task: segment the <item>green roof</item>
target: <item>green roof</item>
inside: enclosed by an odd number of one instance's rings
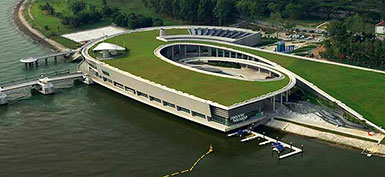
[[[277,90],[287,85],[290,81],[287,77],[283,80],[270,82],[258,82],[244,81],[207,75],[180,68],[155,57],[153,52],[156,47],[167,43],[154,39],[158,34],[158,30],[126,34],[107,40],[112,43],[118,42],[119,46],[125,41],[126,46],[129,50],[129,54],[119,59],[107,60],[103,61],[110,65],[133,74],[180,91],[219,103],[227,106]],[[380,126],[385,127],[385,76],[384,74],[341,66],[300,59],[293,57],[276,54],[211,42],[196,42],[199,43],[208,44],[231,48],[259,56],[279,64],[307,80],[337,99],[341,101],[364,116],[368,120]]]
[[[252,81],[247,81],[216,76],[201,73],[185,69],[174,65],[157,58],[154,54],[154,50],[158,47],[167,43],[156,39],[159,33],[159,30],[154,30],[152,31],[145,31],[126,34],[109,39],[106,42],[114,43],[127,48],[128,50],[127,54],[120,58],[102,61],[109,65],[143,78],[179,91],[221,104],[226,106],[230,106],[237,103],[261,96],[268,93],[273,92],[282,88],[289,84],[289,79],[287,76],[281,80],[264,82]],[[175,29],[174,34],[183,34],[184,32]],[[167,30],[167,34],[173,31]]]

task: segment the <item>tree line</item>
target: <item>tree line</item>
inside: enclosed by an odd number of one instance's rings
[[[377,22],[383,18],[385,18],[385,0],[142,0],[142,1],[146,7],[154,9],[156,12],[186,21],[200,24],[223,25],[232,22],[237,18],[247,19],[269,17],[273,14],[278,14],[283,18],[295,20],[304,19],[321,19],[325,20],[336,19],[342,19],[356,13],[373,22]]]
[[[39,6],[40,10],[47,12],[48,15],[54,16],[60,18],[63,25],[67,25],[76,28],[81,26],[86,25],[97,23],[103,20],[112,19],[112,22],[119,26],[132,28],[132,29],[144,27],[159,26],[163,25],[163,21],[161,19],[149,17],[139,14],[132,13],[128,14],[122,12],[117,8],[113,8],[108,5],[106,0],[102,0],[102,7],[98,7],[92,4],[88,4],[81,0],[77,0],[69,3],[68,7],[71,13],[64,15],[63,13],[57,12],[52,5],[48,2],[44,4]],[[48,30],[48,27],[44,27]]]
[[[329,38],[323,42],[323,46],[327,49],[321,55],[326,58],[340,62],[372,68],[381,69],[385,69],[385,45],[384,41],[377,39],[373,32],[369,32],[368,25],[359,15],[355,15],[348,18],[343,21],[332,21],[328,26],[328,34]]]

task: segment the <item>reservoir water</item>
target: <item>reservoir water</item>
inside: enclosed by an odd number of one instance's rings
[[[272,137],[278,136],[288,142],[292,141],[296,145],[304,144],[305,152],[302,159],[300,154],[278,162],[276,158],[272,157],[270,147],[259,147],[256,142],[240,143],[238,138],[228,138],[222,133],[201,126],[155,109],[129,99],[97,85],[87,86],[80,83],[76,83],[69,88],[64,84],[58,89],[56,94],[47,96],[22,90],[10,99],[10,105],[0,107],[0,176],[131,176],[135,177],[148,176],[161,176],[191,167],[195,160],[208,150],[208,146],[212,144],[215,151],[204,159],[197,165],[192,173],[184,174],[184,176],[221,176],[230,177],[241,176],[260,177],[283,176],[303,177],[332,176],[346,177],[357,176],[376,176],[383,175],[385,164],[385,159],[373,157],[368,158],[360,154],[360,151],[323,142],[266,129],[260,131],[265,131]],[[27,69],[18,60],[23,57],[46,54],[51,50],[35,43],[21,32],[17,28],[12,19],[12,12],[18,0],[0,0],[0,82],[16,79],[31,75],[69,68],[74,69],[77,65],[59,62],[55,65],[52,61],[46,66],[41,64],[38,69]]]

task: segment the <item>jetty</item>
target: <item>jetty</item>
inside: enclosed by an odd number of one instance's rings
[[[26,67],[31,67],[35,65],[37,66],[40,59],[41,60],[45,60],[45,64],[47,64],[49,58],[53,58],[56,63],[59,57],[63,59],[64,60],[69,57],[79,52],[76,50],[69,50],[67,51],[60,52],[58,53],[50,54],[42,56],[30,57],[20,59],[20,62],[25,64]]]
[[[40,93],[45,95],[52,94],[55,92],[53,82],[58,82],[72,80],[77,80],[84,81],[85,76],[82,72],[78,71],[74,72],[70,72],[69,70],[64,70],[66,71],[58,71],[42,75],[35,76],[27,78],[16,80],[4,83],[0,83],[0,105],[4,105],[8,103],[7,98],[7,93],[11,92],[11,91],[24,88],[28,88],[36,90]]]
[[[278,153],[278,158],[279,160],[282,159],[301,153],[303,153],[303,145],[301,145],[301,148],[295,147],[290,141],[290,144],[285,143],[278,140],[278,138],[275,139],[267,136],[263,134],[258,133],[250,130],[246,130],[237,132],[233,133],[227,135],[229,136],[233,136],[237,135],[241,133],[248,133],[249,135],[239,141],[244,142],[250,141],[256,139],[263,139],[264,141],[258,144],[261,146],[267,145],[275,143],[282,145],[285,149],[289,149],[290,151],[289,153],[285,153],[285,154]]]

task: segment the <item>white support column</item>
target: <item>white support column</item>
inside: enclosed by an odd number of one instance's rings
[[[86,72],[86,74],[84,74],[82,82],[88,85],[90,85],[94,84],[94,83],[91,77],[90,78],[90,74],[89,76]]]
[[[238,54],[239,53],[235,52],[235,58],[238,58]]]
[[[220,56],[219,55],[218,52],[219,54],[218,49],[219,48],[214,49],[216,50],[216,57]]]
[[[8,103],[7,101],[7,97],[6,93],[2,92],[0,92],[0,105],[4,105]]]
[[[182,57],[181,45],[178,45],[179,49],[179,54],[180,56],[178,57]]]
[[[211,57],[212,55],[212,48],[210,47],[208,47],[208,55],[206,55]]]
[[[187,52],[187,45],[183,45],[183,53],[182,57],[186,57],[187,55],[186,50]]]
[[[283,93],[281,93],[280,96],[280,102],[282,108],[283,105]]]
[[[271,97],[273,98],[273,111],[277,110],[276,109],[275,100],[275,96]]]
[[[286,91],[286,102],[288,102],[289,96],[289,91]]]
[[[46,81],[49,79],[47,78],[42,78],[44,79],[39,79],[39,81],[36,87],[34,88],[39,92],[45,95],[49,94],[53,94],[55,92],[54,85],[50,82]]]
[[[174,60],[175,56],[174,55],[174,46],[171,46],[172,50],[172,53],[171,60]]]
[[[201,56],[201,48],[202,47],[198,46],[198,56]]]

